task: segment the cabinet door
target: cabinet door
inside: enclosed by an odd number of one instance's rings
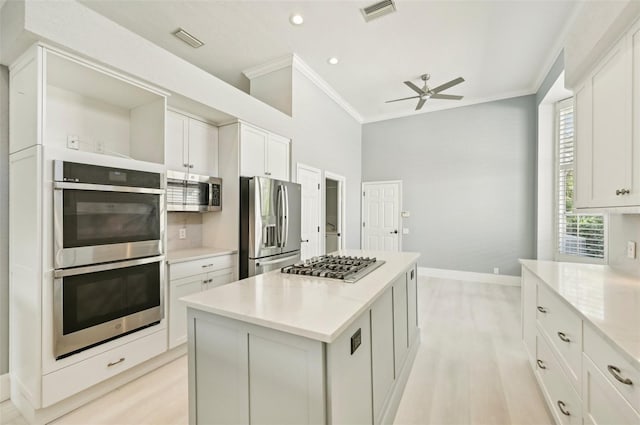
[[[204,287],[203,281],[206,280],[206,275],[197,275],[188,278],[170,281],[169,310],[169,348],[173,348],[186,342],[187,337],[187,333],[186,318],[187,320],[186,306],[179,299],[182,297],[195,293],[200,292]]]
[[[585,424],[594,425],[614,424],[619,425],[636,425],[640,423],[640,416],[613,386],[612,386],[598,369],[588,356],[584,355],[583,362],[583,416]]]
[[[625,205],[629,195],[619,195],[621,189],[631,190],[632,157],[631,116],[631,67],[629,61],[629,54],[624,43],[619,43],[591,77],[592,89],[592,122],[593,136],[591,157],[592,155],[592,205],[597,207],[618,206]]]
[[[188,128],[189,118],[183,115],[171,111],[167,111],[166,156],[166,162],[167,169],[179,171],[184,170],[188,165],[188,153],[187,148],[188,142]]]
[[[189,142],[188,146],[189,156],[188,154],[190,172],[198,174],[213,176],[218,176],[218,129],[212,125],[189,118]]]
[[[289,181],[289,176],[290,165],[289,156],[290,140],[277,135],[270,134],[268,139],[266,156],[267,162],[267,171],[272,178]]]
[[[245,176],[249,177],[256,176],[266,176],[266,147],[268,139],[268,133],[243,124],[241,125],[240,144],[240,154],[241,158],[240,171],[241,176]]]
[[[233,274],[233,268],[228,268],[226,269],[220,270],[213,272],[207,274],[208,279],[207,280],[207,289],[215,288],[215,287],[223,285],[230,283],[234,281]]]
[[[374,424],[380,423],[380,416],[390,394],[390,390],[395,379],[394,369],[393,320],[393,304],[392,289],[388,288],[386,292],[371,306],[371,341],[372,381],[373,403]]]
[[[394,333],[395,365],[395,376],[399,376],[408,352],[408,329],[407,306],[407,284],[405,275],[401,275],[394,283],[392,287],[393,293],[393,305],[394,309],[393,313]]]
[[[414,342],[417,336],[418,326],[417,292],[417,270],[415,265],[406,272],[407,290],[407,301],[408,341],[408,345],[411,346]]]
[[[593,144],[592,111],[592,88],[589,80],[578,88],[575,92],[574,99],[574,118],[575,122],[574,126],[575,148],[575,190],[574,194],[575,198],[574,205],[577,208],[586,208],[591,206],[592,202],[592,173],[593,159],[592,154]]]

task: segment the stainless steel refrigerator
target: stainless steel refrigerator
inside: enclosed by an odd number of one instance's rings
[[[300,261],[301,223],[301,188],[299,184],[262,177],[240,177],[240,240],[239,275],[241,279],[284,267]]]

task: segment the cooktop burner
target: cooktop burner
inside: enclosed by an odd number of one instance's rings
[[[284,273],[318,277],[338,279],[348,283],[355,282],[384,264],[384,261],[377,261],[376,258],[364,257],[324,255],[326,256],[314,257],[306,261],[283,267],[280,272]]]

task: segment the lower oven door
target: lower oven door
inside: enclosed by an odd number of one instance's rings
[[[164,256],[55,271],[54,288],[54,357],[61,358],[159,322],[163,317]]]

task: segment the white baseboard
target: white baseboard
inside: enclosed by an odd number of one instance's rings
[[[418,267],[418,275],[422,276],[458,280],[489,283],[511,286],[521,286],[521,278],[517,276],[499,275],[487,273],[482,273],[452,270],[432,268],[422,267]]]
[[[10,398],[10,382],[9,373],[5,373],[7,374],[0,375],[0,402],[7,400]]]

